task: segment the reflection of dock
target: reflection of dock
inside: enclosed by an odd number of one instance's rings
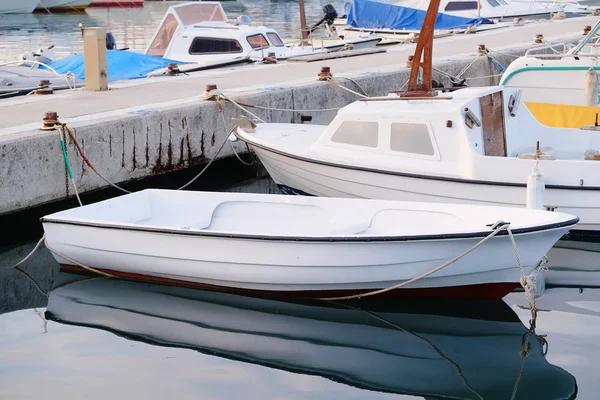
[[[14,171],[5,178],[6,185],[0,188],[0,214],[64,198],[72,194],[65,182],[65,167],[60,155],[58,136],[39,131],[45,111],[56,111],[60,119],[76,129],[77,137],[84,142],[87,155],[111,182],[117,183],[172,171],[203,163],[213,156],[225,133],[216,104],[203,99],[202,93],[207,84],[216,84],[225,94],[250,103],[284,109],[317,110],[325,108],[339,108],[357,99],[354,95],[343,91],[326,82],[316,82],[321,64],[281,63],[271,65],[261,64],[194,73],[189,76],[177,76],[130,81],[112,84],[109,92],[97,93],[80,90],[51,95],[0,101],[0,141],[11,150],[0,161],[0,171]],[[544,34],[547,39],[555,38],[570,42],[579,35],[583,26],[596,20],[586,17],[503,29],[502,35],[492,32],[455,36],[436,40],[434,47],[437,67],[448,73],[455,74],[472,61],[478,44],[485,43],[488,48],[511,54],[521,54],[530,47],[536,34]],[[354,90],[358,90],[351,81],[344,81],[343,75],[353,78],[371,95],[383,95],[402,88],[409,74],[403,63],[414,52],[414,44],[389,47],[386,53],[327,61],[335,79]],[[329,123],[335,112],[295,112],[252,110],[258,115],[272,122],[300,122],[302,114],[312,116],[312,123]],[[478,57],[467,72],[473,85],[494,84],[497,71],[486,57]],[[78,161],[73,163],[74,172],[82,190],[87,191],[102,187],[106,184]],[[242,113],[228,103],[224,103],[226,119]],[[494,53],[494,58],[506,66],[514,57]],[[233,152],[227,145],[219,157],[233,156]],[[32,154],[44,161],[44,169],[31,160]],[[73,149],[69,146],[70,159],[80,160]],[[236,143],[238,151],[246,151],[242,143]],[[448,79],[434,73],[434,79]]]
[[[185,348],[238,361],[309,375],[315,375],[356,387],[376,391],[442,398],[509,399],[519,377],[516,398],[527,399],[534,394],[540,398],[570,398],[577,391],[574,376],[546,361],[537,337],[531,336],[529,352],[521,374],[519,370],[524,334],[528,331],[511,309],[502,301],[474,301],[422,300],[390,303],[364,298],[357,304],[361,309],[329,303],[305,301],[291,302],[182,288],[97,278],[92,279],[60,272],[49,300],[45,318],[67,324],[102,329],[131,340],[162,346]]]
[[[600,239],[595,237],[595,240],[561,240],[552,248],[548,254],[548,265],[549,270],[544,272],[546,285],[555,286],[571,286],[594,287],[600,287]]]

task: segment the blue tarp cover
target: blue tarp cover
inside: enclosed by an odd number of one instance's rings
[[[426,11],[366,0],[353,0],[345,4],[345,11],[347,14],[347,24],[356,28],[377,29],[420,30],[422,26],[426,13]],[[471,25],[479,25],[485,23],[493,23],[485,18],[475,18],[471,19],[442,13],[438,13],[435,26],[436,29],[449,29],[466,28]]]
[[[108,78],[109,82],[120,80],[143,78],[149,73],[158,69],[167,67],[169,63],[175,62],[181,65],[186,63],[184,63],[159,57],[146,55],[129,51],[107,50],[107,57]],[[48,65],[60,73],[64,74],[70,71],[80,79],[84,80],[85,78],[83,53],[78,54],[54,61]]]

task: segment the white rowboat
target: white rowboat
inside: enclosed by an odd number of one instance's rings
[[[63,265],[85,265],[118,276],[141,277],[245,290],[317,296],[354,294],[397,285],[432,270],[468,249],[492,233],[490,226],[500,220],[509,221],[519,250],[526,274],[530,273],[558,239],[577,223],[577,218],[566,214],[524,209],[350,199],[339,199],[274,195],[147,190],[46,216],[42,220],[49,248],[54,251],[56,260]],[[502,231],[461,259],[425,278],[385,294],[500,298],[516,287],[521,276],[507,231]]]

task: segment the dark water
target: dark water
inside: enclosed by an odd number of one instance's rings
[[[144,49],[147,45],[169,6],[179,2],[146,2],[144,8],[89,8],[86,13],[58,14],[0,15],[0,63],[19,59],[22,54],[55,44],[56,58],[62,58],[83,50],[79,23],[89,27],[94,26],[105,27],[114,34],[119,48]],[[290,0],[271,1],[267,0],[239,0],[221,2],[228,17],[232,19],[242,14],[248,15],[254,24],[261,24],[275,28],[283,38],[294,38],[299,37],[300,28],[298,2]],[[307,23],[316,22],[322,17],[322,5],[332,3],[341,15],[343,10],[343,1],[305,0]]]

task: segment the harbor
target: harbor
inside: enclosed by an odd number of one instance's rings
[[[599,388],[593,371],[598,359],[600,252],[600,141],[597,137],[600,87],[596,62],[600,23],[594,4],[566,2],[505,3],[493,0],[457,6],[451,1],[383,3],[364,0],[327,4],[310,0],[281,4],[242,2],[98,2],[65,11],[46,0],[45,10],[0,15],[0,31],[11,15],[45,21],[56,18],[60,39],[58,47],[33,31],[20,49],[12,38],[0,53],[0,116],[0,222],[9,228],[0,235],[0,398],[83,397],[274,398],[593,399]],[[43,390],[27,381],[45,382]]]
[[[229,97],[243,103],[282,110],[251,109],[252,113],[270,122],[300,122],[303,115],[311,117],[312,123],[325,124],[332,120],[336,110],[356,100],[357,96],[330,83],[317,80],[322,66],[329,67],[334,79],[354,91],[362,90],[346,78],[354,80],[371,96],[382,95],[402,88],[408,79],[407,59],[414,51],[414,45],[403,45],[387,49],[385,53],[304,63],[267,64],[235,67],[182,76],[119,82],[110,85],[110,90],[98,93],[81,90],[57,92],[52,95],[7,99],[0,103],[0,137],[4,156],[0,158],[2,170],[12,172],[2,180],[0,213],[4,214],[75,195],[65,182],[65,170],[57,134],[41,131],[46,111],[56,112],[61,121],[74,128],[79,141],[84,144],[87,157],[112,183],[120,183],[207,162],[216,151],[226,133],[214,101],[203,99],[207,85],[214,85]],[[482,86],[498,82],[502,73],[486,58],[477,54],[478,45],[484,43],[493,58],[505,66],[534,46],[536,34],[541,34],[550,42],[569,43],[580,39],[585,26],[595,22],[594,17],[504,29],[502,36],[492,32],[436,39],[435,67],[454,77],[468,64],[469,85]],[[73,164],[73,171],[83,192],[108,186],[105,182],[79,162]],[[230,103],[223,102],[224,114],[230,119],[244,113]],[[232,149],[225,147],[218,157],[234,157]],[[70,158],[77,160],[76,148],[71,143],[68,148]],[[438,74],[437,79],[451,86],[446,76]],[[45,168],[41,169],[31,159],[43,160]],[[245,148],[237,144],[236,151],[243,152]]]

